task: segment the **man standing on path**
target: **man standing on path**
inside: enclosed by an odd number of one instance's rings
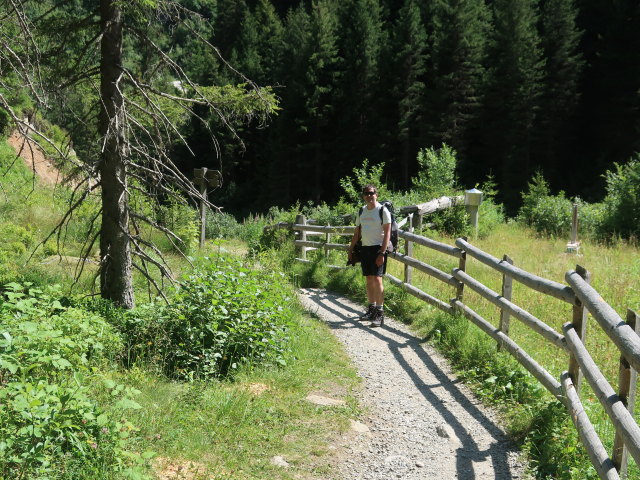
[[[384,321],[384,314],[383,310],[384,298],[383,276],[386,272],[387,248],[390,240],[391,220],[391,213],[377,201],[377,188],[373,185],[366,185],[361,192],[366,203],[360,210],[356,220],[356,228],[350,244],[348,253],[350,263],[353,258],[353,251],[356,244],[361,238],[362,246],[360,257],[362,272],[366,279],[366,291],[369,304],[367,312],[360,317],[360,321],[371,321],[371,327],[380,327]]]

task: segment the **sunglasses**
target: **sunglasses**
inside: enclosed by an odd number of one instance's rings
[[[363,195],[374,195],[378,192],[372,191],[365,191],[364,190]]]

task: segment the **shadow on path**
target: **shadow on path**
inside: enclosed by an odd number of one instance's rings
[[[382,328],[372,329],[359,322],[358,318],[362,312],[353,308],[352,303],[338,296],[322,290],[305,290],[308,298],[318,309],[314,313],[322,318],[333,330],[348,329],[360,329],[363,335],[372,335],[385,342],[395,360],[407,374],[421,395],[437,410],[444,420],[453,430],[462,444],[456,451],[457,480],[473,480],[477,478],[472,464],[491,460],[496,479],[507,480],[514,478],[510,471],[508,457],[508,440],[502,430],[488,417],[460,390],[456,384],[433,360],[420,343],[419,339],[403,331],[385,324]],[[493,439],[489,448],[482,450],[457,417],[447,407],[433,390],[437,388],[444,388],[452,398],[490,434]],[[408,350],[414,353],[438,381],[434,384],[426,384],[407,360],[404,352]]]

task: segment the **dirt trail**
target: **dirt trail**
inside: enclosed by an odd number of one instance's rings
[[[525,478],[525,466],[516,449],[505,435],[494,412],[483,406],[455,376],[446,361],[432,348],[413,336],[403,324],[388,318],[382,328],[373,329],[357,320],[363,308],[344,298],[319,289],[302,289],[299,294],[303,305],[331,327],[335,335],[342,343],[364,381],[363,389],[359,394],[359,401],[366,409],[366,417],[360,420],[365,426],[357,433],[349,432],[336,447],[341,480],[387,480],[396,478],[406,480],[472,480],[491,479],[508,480]]]

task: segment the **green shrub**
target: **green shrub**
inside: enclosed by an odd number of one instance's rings
[[[63,384],[53,383],[43,379],[8,382],[0,391],[0,478],[18,478],[41,479],[118,478],[134,476],[145,479],[143,466],[131,462],[132,458],[137,458],[142,463],[140,456],[126,451],[126,445],[133,427],[127,420],[116,421],[99,408],[88,394],[88,389],[74,381],[68,381]]]
[[[574,204],[578,205],[578,237],[600,238],[607,235],[602,232],[607,214],[608,207],[606,203],[595,203],[591,204],[577,198],[572,201],[566,197],[562,191],[555,195],[551,195],[549,187],[541,172],[537,172],[528,184],[528,190],[522,194],[523,204],[518,213],[518,221],[533,228],[539,234],[549,236],[569,238],[571,232]]]
[[[168,306],[146,305],[131,311],[124,311],[103,305],[99,306],[122,332],[126,343],[126,351],[123,356],[130,364],[139,361],[156,365],[169,376],[180,378],[232,376],[240,366],[259,364],[276,365],[284,363],[287,350],[286,338],[292,315],[292,294],[283,274],[269,270],[251,270],[235,260],[219,257],[200,267],[182,282]]]
[[[556,236],[568,236],[571,230],[572,220],[572,202],[564,196],[564,192],[559,192],[559,194],[554,196],[550,194],[549,186],[539,170],[528,184],[528,188],[527,192],[522,193],[523,204],[518,213],[518,220],[524,224],[530,226],[537,232],[543,235]]]
[[[199,233],[200,231],[198,213],[195,209],[185,204],[171,202],[170,204],[159,207],[159,212],[160,224],[175,234],[180,240],[171,239],[166,247],[170,250],[178,251],[184,254],[192,253],[196,248],[199,242]]]
[[[362,191],[363,187],[369,184],[374,184],[377,188],[379,200],[391,199],[390,191],[382,180],[382,175],[385,164],[384,163],[374,166],[369,166],[368,160],[365,159],[361,168],[355,167],[353,170],[353,177],[348,176],[340,179],[340,184],[346,195],[346,202],[350,204],[354,210],[364,203],[362,200]]]
[[[117,422],[91,398],[88,379],[108,359],[111,352],[123,350],[120,338],[114,330],[102,317],[64,304],[57,288],[45,289],[13,283],[5,285],[0,304],[0,437],[0,478],[111,478],[134,474],[141,478],[142,472],[132,459],[142,460],[140,456],[127,451],[125,446],[132,427],[126,420]],[[116,411],[138,407],[131,397],[137,392],[111,382],[108,387]]]
[[[205,226],[205,234],[207,239],[226,238],[232,238],[236,237],[239,230],[239,224],[233,215],[223,212],[218,212],[208,211],[207,214]]]
[[[279,250],[288,245],[293,244],[295,237],[295,232],[288,228],[275,228],[276,224],[282,222],[291,224],[295,223],[297,214],[300,210],[300,206],[296,204],[289,211],[281,210],[276,207],[271,208],[267,217],[268,220],[261,229],[258,237],[255,243],[250,243],[250,248],[252,252],[259,252],[272,249]],[[269,228],[265,228],[268,224]]]
[[[605,220],[605,216],[607,212],[605,203],[587,203],[578,198],[575,202],[578,206],[578,238],[587,237],[596,239],[603,238],[603,227]]]
[[[604,200],[604,215],[601,233],[605,237],[640,238],[640,154],[626,164],[622,165],[615,164],[615,171],[606,171],[607,194]]]
[[[478,235],[481,238],[485,238],[500,224],[505,222],[504,206],[496,202],[495,196],[497,195],[496,182],[491,174],[481,186],[480,189],[483,193],[483,201],[479,208]]]
[[[454,194],[456,182],[455,170],[457,162],[456,153],[452,148],[445,144],[439,149],[430,148],[426,149],[421,149],[418,153],[417,160],[419,167],[418,175],[412,179],[413,189],[420,193],[424,198],[431,199],[446,195],[450,195]]]
[[[91,364],[96,365],[107,360],[109,355],[122,350],[122,343],[119,336],[104,318],[81,309],[65,306],[58,300],[60,296],[58,288],[40,289],[27,284],[23,285],[12,283],[4,286],[4,298],[0,303],[0,326],[5,342],[0,353],[0,365],[4,365],[5,371],[22,378],[37,374],[46,378],[58,378],[62,373],[88,369]]]
[[[459,192],[455,172],[457,161],[455,151],[444,143],[440,149],[431,148],[419,150],[417,158],[419,169],[417,176],[412,179],[414,193],[420,196],[420,203],[443,196],[456,196]],[[468,215],[463,205],[453,207],[436,212],[425,218],[425,223],[430,223],[434,229],[455,236],[462,236],[470,233]]]
[[[8,222],[0,223],[0,238],[2,238],[2,242],[0,242],[0,262],[3,262],[14,256],[22,256],[27,250],[27,248],[33,245],[34,239],[32,231],[28,228]]]

